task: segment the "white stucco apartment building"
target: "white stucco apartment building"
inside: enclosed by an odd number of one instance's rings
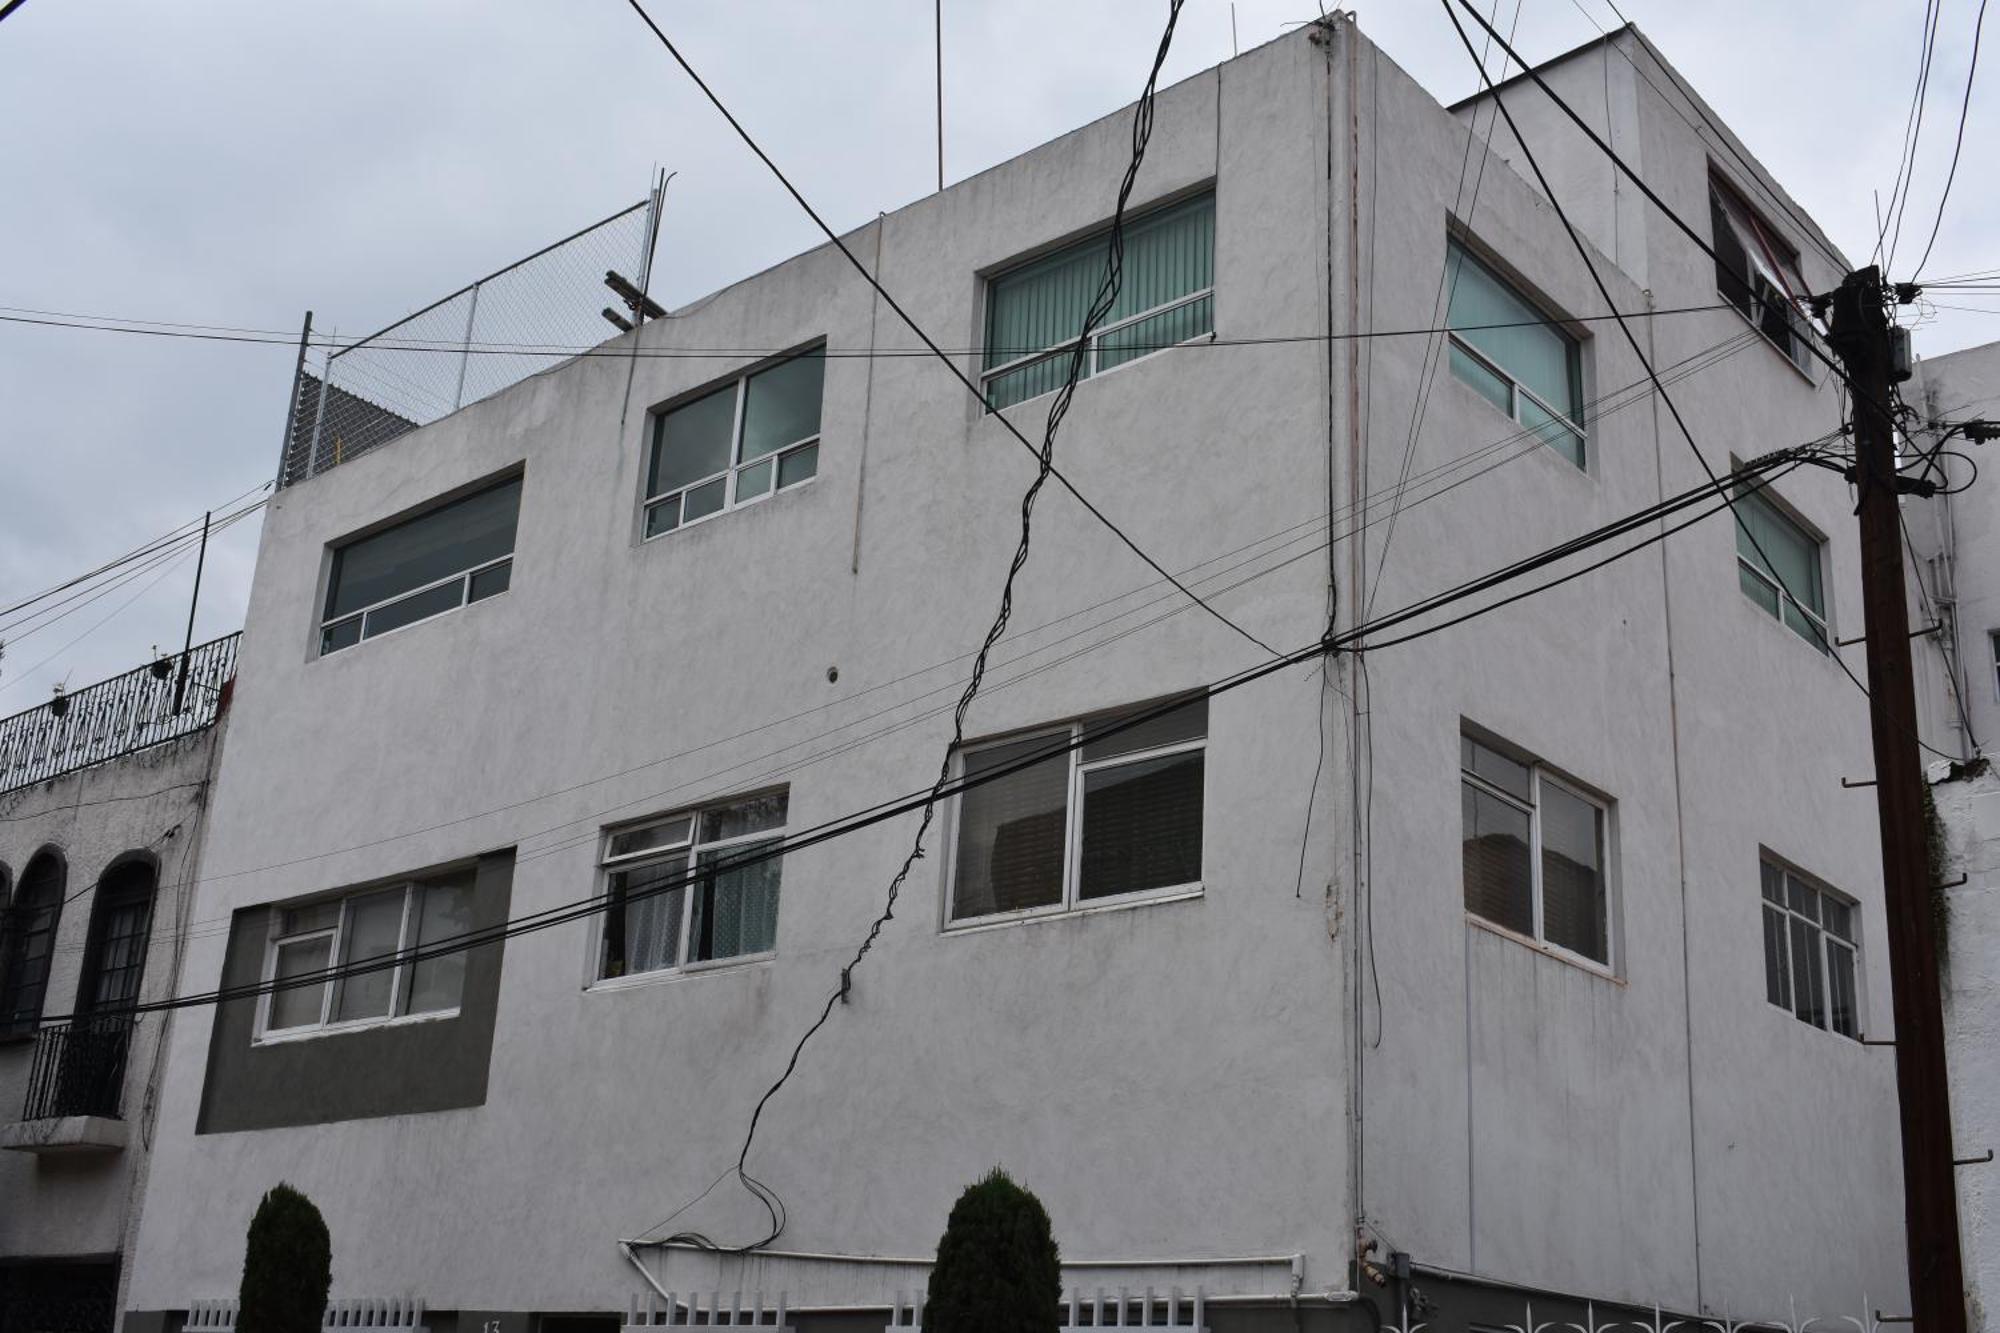
[[[126,1299],[128,1328],[173,1330],[196,1302],[232,1296],[256,1199],[282,1179],[314,1198],[332,1229],[335,1298],[415,1297],[438,1333],[609,1325],[647,1287],[786,1301],[797,1328],[877,1329],[914,1292],[958,1191],[998,1163],[1046,1201],[1074,1288],[1202,1292],[1211,1328],[1512,1324],[1646,1310],[1787,1319],[1903,1310],[1892,1059],[1859,1039],[1889,1025],[1873,805],[1863,700],[1824,641],[1852,636],[1860,605],[1846,489],[1831,473],[1790,472],[1753,509],[1782,580],[1715,518],[1574,581],[1440,633],[1203,698],[1202,687],[1268,660],[1265,650],[1179,595],[1059,487],[1043,494],[1013,613],[955,763],[977,774],[1061,735],[1084,747],[947,801],[881,938],[761,1119],[748,1167],[784,1204],[783,1234],[745,1258],[705,1252],[674,1233],[743,1245],[768,1232],[766,1210],[730,1176],[753,1109],[833,990],[915,834],[913,815],[735,870],[729,857],[922,788],[939,766],[960,681],[992,616],[1035,461],[916,341],[835,249],[821,246],[294,486],[269,506],[186,954],[186,987],[249,986],[597,899],[601,910],[444,959],[185,1012],[172,1028],[155,1157]],[[1704,478],[1510,140],[1486,162],[1490,103],[1442,108],[1344,18],[1313,25],[1162,91],[1129,231],[1127,289],[1056,445],[1068,481],[1236,625],[1285,652],[1350,627],[1687,489]],[[1830,289],[1846,265],[1636,31],[1626,28],[1543,69],[1683,217],[1731,237],[1736,269],[1719,273],[1522,83],[1503,92],[1712,467],[1826,435],[1841,410],[1781,292]],[[852,231],[846,244],[1032,440],[1049,404],[1046,362],[1096,264],[1130,141],[1127,110]],[[1121,739],[1092,739],[1103,718],[1184,695],[1194,704]]]

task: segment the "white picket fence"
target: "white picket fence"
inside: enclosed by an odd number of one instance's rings
[[[1063,1333],[1074,1333],[1103,1328],[1184,1330],[1188,1333],[1206,1333],[1204,1290],[1198,1286],[1188,1298],[1176,1287],[1159,1296],[1151,1286],[1135,1297],[1124,1287],[1109,1296],[1101,1287],[1090,1296],[1072,1287],[1063,1306]],[[921,1333],[923,1297],[907,1298],[898,1292],[887,1329],[897,1333]]]
[[[429,1333],[424,1323],[425,1302],[420,1299],[400,1297],[392,1298],[342,1300],[329,1302],[323,1314],[323,1333]],[[239,1314],[238,1300],[192,1300],[183,1333],[235,1333]]]
[[[760,1327],[782,1331],[789,1330],[786,1293],[780,1291],[772,1303],[761,1290],[748,1294],[749,1306],[745,1306],[746,1294],[739,1290],[726,1299],[720,1291],[709,1293],[706,1306],[700,1293],[690,1292],[683,1296],[669,1290],[663,1299],[658,1293],[647,1291],[642,1305],[636,1296],[629,1301],[624,1330],[654,1330],[665,1327]]]

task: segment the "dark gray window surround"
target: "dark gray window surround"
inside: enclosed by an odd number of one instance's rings
[[[259,1043],[255,1039],[257,1000],[248,997],[218,1005],[196,1133],[206,1134],[324,1123],[479,1106],[485,1102],[504,941],[469,950],[459,1011],[450,1018],[358,1028],[298,1039]],[[262,978],[272,905],[259,905],[233,914],[222,986],[254,985]],[[509,913],[515,851],[508,849],[478,857],[474,871],[472,929],[503,924]],[[443,867],[410,875],[418,880],[451,869]]]

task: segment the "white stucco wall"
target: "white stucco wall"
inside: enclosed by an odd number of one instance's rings
[[[1868,1024],[1887,1023],[1873,805],[1837,782],[1868,769],[1862,698],[1836,666],[1741,597],[1729,525],[1715,520],[1561,589],[1370,660],[1365,719],[1349,714],[1355,670],[1288,672],[1213,702],[1201,898],[963,934],[941,931],[941,837],[835,1017],[765,1116],[750,1166],[788,1202],[787,1247],[882,1254],[927,1253],[959,1188],[997,1161],[1044,1197],[1067,1256],[1302,1254],[1308,1290],[1345,1283],[1354,1209],[1419,1263],[1558,1290],[1745,1315],[1894,1304],[1900,1285],[1891,1067],[1882,1053],[1809,1028],[1764,1001],[1756,862],[1767,846],[1861,901]],[[265,525],[189,956],[191,982],[216,977],[231,911],[515,845],[515,915],[590,895],[598,827],[789,778],[795,829],[909,790],[936,769],[956,677],[989,619],[1033,460],[926,359],[828,357],[818,480],[803,489],[650,544],[635,541],[646,409],[742,366],[732,360],[592,357],[552,371],[274,498]],[[574,924],[508,942],[487,1103],[472,1110],[226,1135],[195,1135],[211,1019],[199,1009],[178,1025],[129,1308],[172,1309],[233,1290],[250,1209],[282,1177],[314,1197],[332,1226],[335,1295],[418,1293],[439,1309],[610,1309],[635,1285],[613,1247],[697,1196],[735,1156],[747,1112],[833,984],[911,836],[907,818],[788,859],[774,961],[616,990],[585,990],[590,929]],[[1491,448],[1494,469],[1447,493],[1444,466],[1514,435],[1514,425],[1447,372],[1437,374],[1388,559],[1385,519],[1426,354],[1422,337],[1188,348],[1083,384],[1057,450],[1066,474],[1169,568],[1194,570],[1225,612],[1283,649],[1319,637],[1328,574],[1310,528],[1335,498],[1343,623],[1371,599],[1378,615],[1696,483],[1701,470],[1645,398],[1591,420],[1587,472],[1535,445]],[[1452,221],[1561,314],[1602,312],[1546,201],[1496,158],[1474,207],[1454,203],[1465,128],[1347,27],[1325,47],[1303,31],[1166,90],[1136,200],[1217,183],[1216,331],[1224,339],[1427,327]],[[1177,600],[1069,498],[1051,488],[975,735],[1181,691],[1258,661],[1255,648]],[[1591,973],[1469,923],[1462,907],[1456,742],[1464,720],[1525,747],[1615,802],[1616,975]],[[895,213],[849,241],[944,346],[978,345],[980,273],[1103,221],[1127,150],[1122,112]],[[511,592],[322,660],[311,655],[327,543],[474,479],[526,465]],[[638,332],[641,349],[913,345],[835,252],[816,249]],[[1837,423],[1834,393],[1758,341],[1678,387],[1674,397],[1717,468]],[[1706,216],[1704,151],[1617,79],[1648,175],[1690,217]],[[1839,479],[1801,472],[1778,491],[1827,537],[1834,626],[1859,617],[1853,542]],[[1614,213],[1660,307],[1713,302],[1713,270],[1662,224]],[[1639,325],[1663,368],[1745,330],[1727,309]],[[1587,397],[1644,379],[1613,325],[1583,324]],[[728,1241],[756,1236],[763,1214],[727,1185],[675,1221]],[[1347,726],[1372,728],[1372,836],[1357,858]],[[757,1281],[800,1300],[853,1298],[837,1276],[765,1260]],[[1228,553],[1275,533],[1259,554],[1304,557],[1233,591]],[[1323,705],[1330,738],[1311,837],[1303,831]],[[1644,310],[1650,293],[1602,260],[1621,310]],[[1046,398],[1010,410],[1033,436]],[[1360,1107],[1358,1201],[1348,1127]]]

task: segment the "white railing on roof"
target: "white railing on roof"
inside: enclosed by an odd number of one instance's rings
[[[1062,1307],[1063,1318],[1062,1333],[1083,1333],[1087,1330],[1110,1328],[1143,1328],[1183,1330],[1193,1333],[1206,1333],[1204,1291],[1199,1286],[1187,1297],[1177,1287],[1160,1296],[1150,1287],[1137,1296],[1122,1288],[1110,1295],[1100,1288],[1090,1295],[1072,1287]],[[909,1298],[897,1293],[887,1328],[892,1333],[922,1333],[923,1297]]]
[[[331,1300],[325,1308],[322,1320],[323,1333],[349,1333],[360,1329],[383,1333],[428,1333],[424,1321],[426,1306],[424,1300],[408,1297]],[[239,1315],[239,1303],[235,1298],[191,1301],[183,1333],[235,1333]]]
[[[780,1291],[772,1301],[760,1290],[747,1294],[739,1290],[726,1299],[721,1292],[710,1292],[706,1306],[700,1293],[690,1292],[683,1297],[672,1291],[667,1292],[663,1303],[659,1293],[647,1292],[642,1304],[636,1296],[628,1302],[625,1330],[656,1330],[663,1327],[761,1327],[777,1330],[788,1330],[786,1293]]]

